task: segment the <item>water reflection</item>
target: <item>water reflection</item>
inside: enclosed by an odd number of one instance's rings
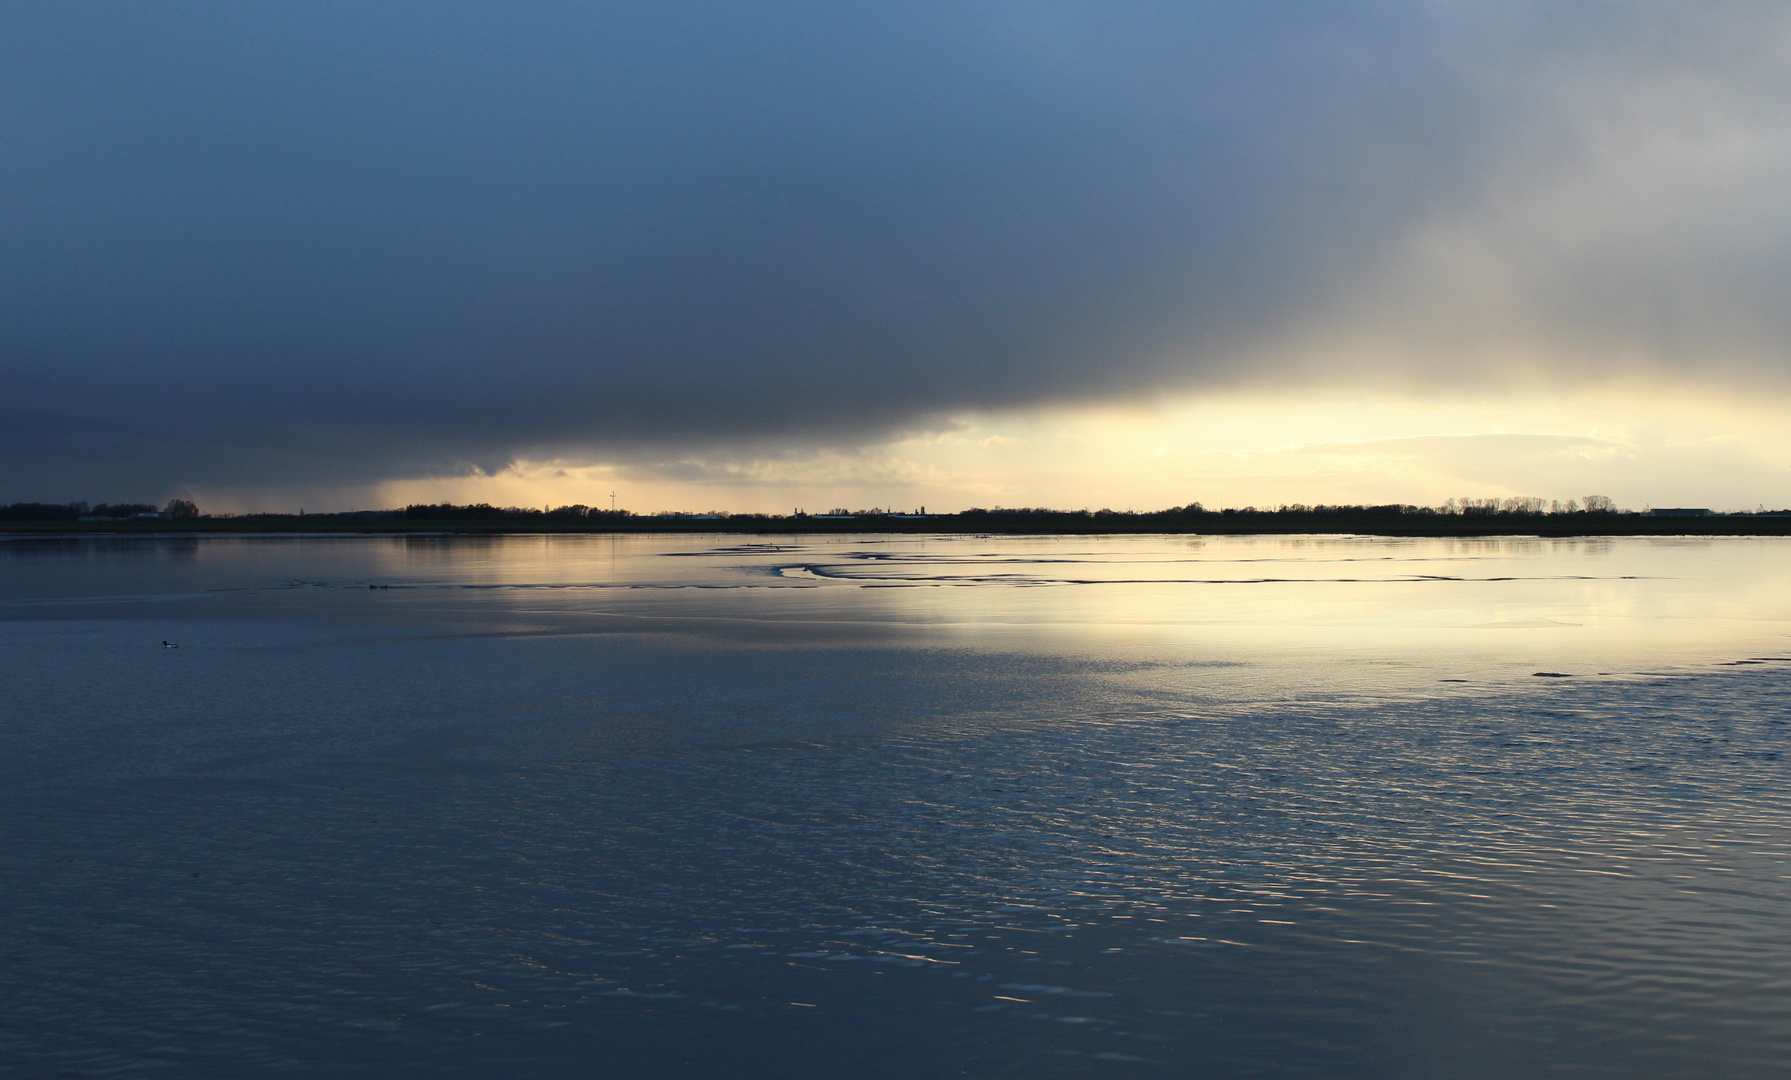
[[[27,1073],[337,1074],[619,1076],[1511,1076],[1556,1071],[1611,1077],[1774,1076],[1791,1050],[1785,1010],[1791,675],[1784,648],[1788,550],[1782,541],[1388,541],[1306,538],[832,538],[818,541],[562,536],[198,541],[179,559],[148,543],[54,555],[0,542],[0,665],[9,710],[0,737],[4,1053]]]
[[[1158,663],[1251,666],[1304,691],[1330,686],[1343,693],[1405,694],[1437,689],[1442,679],[1507,682],[1543,670],[1590,677],[1713,663],[1779,649],[1791,631],[1791,562],[1783,539],[1393,539],[1334,537],[905,537],[737,538],[547,535],[155,539],[0,542],[0,599],[16,612],[34,599],[181,597],[205,592],[209,599],[157,617],[232,618],[242,606],[282,590],[308,590],[304,618],[429,628],[449,614],[460,631],[477,624],[602,633],[651,620],[660,632],[725,637],[966,647]],[[341,594],[382,587],[378,608]],[[1244,698],[1261,690],[1260,681],[1234,688]]]

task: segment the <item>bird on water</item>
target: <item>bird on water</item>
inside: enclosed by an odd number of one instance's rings
[[[161,643],[164,648],[179,648],[178,644],[165,640]]]

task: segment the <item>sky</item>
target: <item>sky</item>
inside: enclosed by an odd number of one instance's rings
[[[1791,506],[1791,108],[1791,8],[1769,3],[1006,3],[214,3],[18,3],[0,7],[0,502],[193,498],[213,510],[352,509],[428,501],[618,505],[639,511],[1029,506],[1138,508],[1609,495],[1625,506]]]

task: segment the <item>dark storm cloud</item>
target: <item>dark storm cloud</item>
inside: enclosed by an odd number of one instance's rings
[[[6,498],[104,495],[119,484],[346,482],[499,466],[518,454],[604,454],[711,439],[852,440],[957,409],[1122,396],[1270,371],[1277,346],[1342,326],[1361,337],[1414,343],[1447,378],[1454,336],[1482,345],[1515,324],[1532,337],[1604,340],[1669,361],[1739,334],[1753,363],[1777,363],[1784,250],[1772,229],[1638,227],[1630,216],[1565,249],[1548,200],[1605,199],[1607,184],[1576,195],[1603,132],[1631,151],[1658,129],[1652,119],[1605,115],[1612,101],[1698,101],[1745,136],[1781,123],[1783,26],[1774,9],[1577,5],[1330,4],[997,4],[75,5],[10,5],[0,19],[0,449]],[[1669,307],[1692,274],[1734,283],[1719,320]],[[1736,166],[1754,178],[1784,169],[1777,159]],[[1721,220],[1746,221],[1751,195]],[[1671,123],[1709,127],[1695,109]]]

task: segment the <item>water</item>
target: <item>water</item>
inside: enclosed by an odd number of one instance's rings
[[[1439,541],[1317,538],[578,537],[0,540],[0,821],[0,1067],[17,1076],[1216,1076],[1420,1077],[1781,1075],[1791,1052],[1790,884],[1791,545],[1782,540]]]

